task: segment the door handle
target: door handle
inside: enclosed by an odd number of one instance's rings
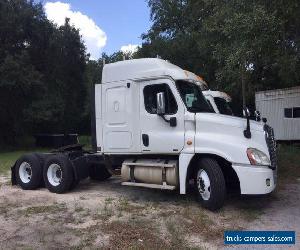
[[[147,147],[149,146],[149,138],[148,134],[142,134],[142,138],[143,144],[146,148]]]

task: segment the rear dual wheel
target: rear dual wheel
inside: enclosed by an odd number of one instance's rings
[[[21,186],[22,189],[27,190],[32,190],[37,188],[41,186],[42,182],[42,165],[41,160],[38,155],[33,153],[34,154],[28,154],[24,155],[17,160],[15,167],[15,171],[17,183]]]
[[[67,156],[66,156],[62,154],[58,154],[50,157],[48,159],[45,163],[43,171],[43,177],[45,184],[46,188],[51,192],[58,193],[64,193],[74,187],[74,181],[75,183],[74,177],[73,168],[71,163]],[[76,184],[78,183],[77,181]]]
[[[45,184],[46,188],[50,191],[56,193],[63,193],[67,191],[76,187],[79,182],[75,177],[71,162],[66,155],[62,154],[49,155],[38,153],[32,153],[21,156],[17,161],[15,165],[15,174],[18,185],[20,185],[22,189],[27,190],[33,190],[38,188]]]

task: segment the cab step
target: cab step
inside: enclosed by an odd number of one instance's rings
[[[137,160],[133,159],[129,159],[124,161],[123,165],[132,166],[147,166],[151,167],[168,168],[173,168],[177,166],[177,161],[175,160],[157,159],[141,159]]]
[[[143,187],[155,189],[168,190],[175,190],[176,188],[176,186],[173,186],[165,184],[161,185],[157,184],[139,183],[135,182],[122,182],[122,185],[126,186],[130,186]]]

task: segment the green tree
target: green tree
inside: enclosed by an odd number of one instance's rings
[[[102,78],[102,73],[104,64],[112,63],[115,62],[123,60],[124,56],[123,52],[119,51],[109,55],[103,52],[101,56],[97,61],[93,60],[89,60],[87,61],[85,73],[84,78],[86,93],[86,98],[85,109],[83,114],[83,118],[81,122],[81,128],[84,133],[90,133],[91,110],[91,98],[92,87],[93,89],[95,84],[101,84]]]
[[[49,47],[46,53],[45,58],[47,65],[44,75],[45,82],[48,91],[45,94],[45,98],[42,98],[40,104],[36,108],[32,118],[35,122],[37,129],[43,129],[38,132],[61,132],[65,133],[76,132],[83,116],[84,108],[84,104],[86,100],[86,91],[84,83],[84,72],[87,58],[85,52],[85,47],[77,30],[69,24],[69,20],[67,19],[64,25],[56,29],[50,37]],[[36,116],[36,113],[41,119],[46,111],[49,115],[44,117],[40,124]]]
[[[30,47],[34,39],[32,36],[33,29],[40,26],[38,25],[45,20],[42,9],[40,4],[35,5],[31,2],[16,0],[15,1],[1,0],[0,3],[0,144],[7,143],[16,143],[16,137],[23,134],[29,127],[27,123],[26,111],[38,98],[39,92],[43,91],[42,80],[42,76],[33,63],[32,64]]]
[[[26,110],[32,105],[37,98],[39,90],[42,90],[41,79],[41,75],[30,63],[28,55],[25,53],[13,56],[9,55],[5,57],[4,61],[0,65],[0,111],[1,117],[0,121],[1,139],[2,143],[16,143],[16,137],[23,134],[27,128],[24,124]]]
[[[205,28],[214,45],[213,55],[219,64],[215,73],[217,86],[234,94],[235,99],[240,100],[241,81],[246,81],[246,98],[248,103],[253,106],[255,91],[259,90],[272,89],[292,86],[299,82],[299,74],[295,68],[291,71],[289,76],[280,73],[289,63],[297,58],[299,65],[299,54],[297,57],[297,50],[293,51],[290,47],[290,55],[286,50],[288,44],[283,38],[286,31],[283,24],[283,20],[282,16],[278,14],[277,9],[270,8],[266,1],[234,1],[224,2],[220,1],[213,9],[213,14],[205,22]]]
[[[198,1],[192,0],[148,0],[151,11],[152,27],[143,37],[144,41],[141,49],[136,53],[136,57],[155,57],[157,54],[184,68],[201,75],[209,82],[211,88],[223,90],[232,95],[236,108],[241,108],[241,83],[243,78],[246,83],[246,97],[249,105],[254,106],[254,91],[287,87],[299,84],[300,74],[299,38],[300,7],[299,1],[295,0],[283,1],[278,0],[272,2],[260,0],[251,1],[241,0],[220,1],[212,0],[202,0]]]
[[[86,54],[84,45],[78,31],[67,21],[62,27],[57,27],[46,18],[42,4],[25,0],[0,0],[0,118],[0,144],[14,144],[17,136],[42,132],[77,132],[82,122],[87,95],[84,80],[85,65],[88,58]]]

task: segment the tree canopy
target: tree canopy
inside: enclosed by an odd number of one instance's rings
[[[276,1],[255,0],[148,0],[152,23],[151,28],[142,35],[143,43],[136,53],[124,54],[121,50],[109,55],[103,53],[97,61],[90,60],[78,30],[70,24],[68,18],[61,27],[55,25],[46,18],[42,4],[26,0],[0,0],[0,144],[7,143],[15,144],[17,137],[25,134],[50,133],[90,132],[90,89],[97,83],[101,83],[102,71],[104,63],[116,62],[124,59],[159,56],[183,68],[202,76],[208,82],[211,89],[224,91],[232,95],[234,111],[239,112],[242,106],[241,85],[242,79],[246,84],[246,96],[248,105],[254,107],[254,95],[255,91],[288,87],[299,85],[300,75],[300,4],[298,0]]]
[[[252,1],[242,0],[221,1],[217,0],[149,0],[148,3],[151,10],[151,18],[153,23],[151,29],[143,35],[144,43],[135,57],[153,57],[158,55],[184,68],[199,74],[205,78],[212,89],[217,89],[225,91],[232,95],[236,107],[241,107],[241,82],[243,76],[247,84],[247,101],[250,106],[254,107],[254,91],[288,87],[299,84],[300,74],[300,55],[299,51],[300,41],[300,3],[296,0],[283,1],[279,0],[275,1],[256,0]]]
[[[57,27],[46,18],[41,4],[36,4],[32,1],[20,0],[0,0],[0,118],[0,142],[5,143],[14,143],[17,136],[27,133],[71,132],[76,130],[81,121],[86,97],[86,90],[83,80],[87,57],[84,44],[77,30],[69,24],[68,19],[62,27]]]

